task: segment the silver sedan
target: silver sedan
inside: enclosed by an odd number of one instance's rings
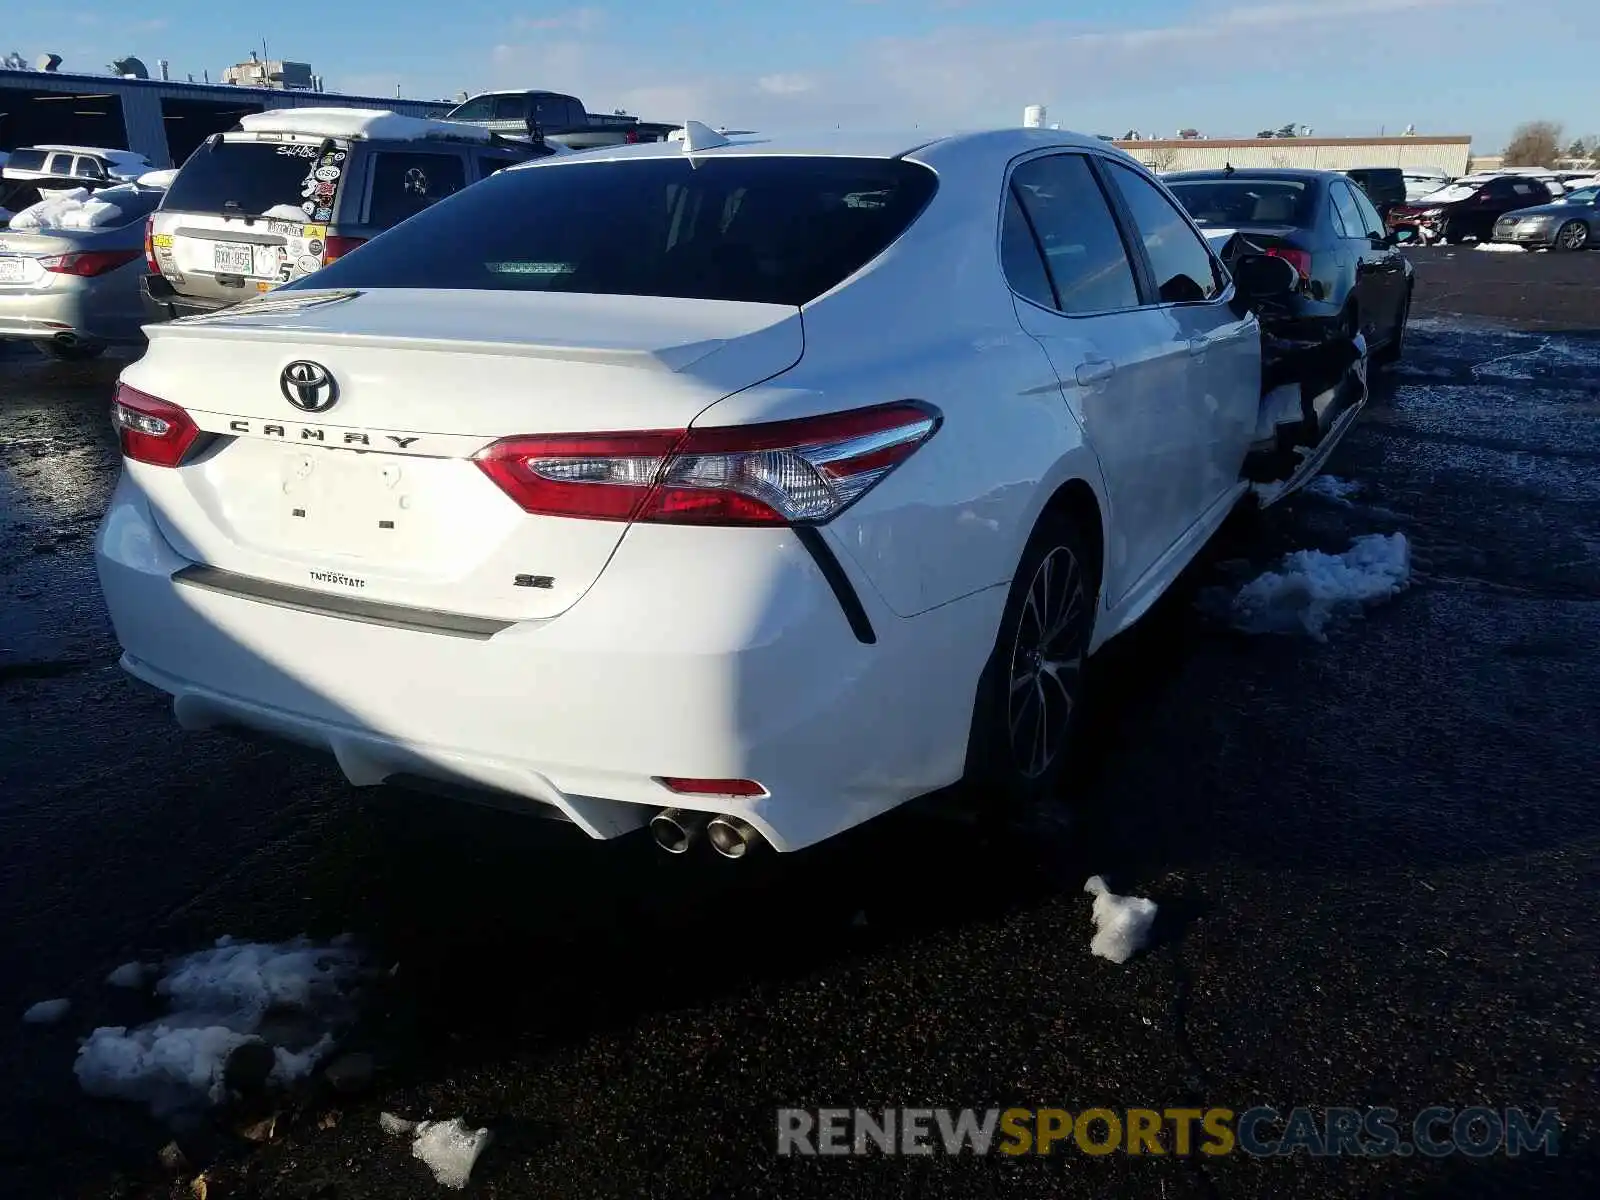
[[[139,287],[145,268],[143,244],[146,217],[161,202],[164,191],[130,184],[98,191],[91,200],[115,206],[113,223],[79,229],[49,213],[39,226],[18,228],[15,217],[10,228],[0,233],[0,339],[33,341],[43,352],[63,360],[89,359],[113,344],[142,342],[141,325],[145,319]]]

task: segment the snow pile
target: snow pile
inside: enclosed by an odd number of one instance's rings
[[[306,1076],[334,1045],[334,1030],[352,1016],[352,990],[362,971],[359,956],[346,940],[319,946],[301,938],[284,944],[243,943],[224,937],[214,947],[176,960],[154,989],[171,1003],[169,1015],[137,1028],[103,1027],[95,1029],[80,1047],[74,1073],[88,1094],[145,1102],[159,1116],[194,1106],[224,1102],[229,1091],[228,1064],[242,1046],[257,1045],[267,1082],[284,1085]],[[110,979],[120,985],[139,964],[124,964]]]
[[[1482,252],[1499,252],[1522,253],[1524,249],[1519,245],[1511,243],[1487,242],[1480,242],[1475,249]]]
[[[1305,492],[1347,507],[1364,490],[1360,482],[1341,479],[1335,476],[1319,475],[1306,485]]]
[[[118,967],[109,974],[105,982],[112,986],[124,988],[139,988],[143,986],[150,969],[140,962],[132,961]]]
[[[165,190],[169,188],[179,171],[175,168],[147,172],[139,176],[136,181],[139,187],[153,189]]]
[[[123,210],[111,201],[92,195],[89,189],[75,188],[52,193],[47,197],[15,214],[9,224],[12,230],[50,229],[88,230],[113,227],[128,223]],[[120,189],[106,189],[108,193]]]
[[[444,1121],[425,1121],[413,1122],[389,1113],[381,1113],[379,1126],[387,1133],[397,1135],[410,1133],[413,1139],[412,1155],[427,1165],[441,1185],[458,1190],[464,1188],[477,1161],[492,1139],[489,1129],[470,1129],[461,1118]]]
[[[409,141],[437,138],[491,142],[494,134],[479,126],[404,116],[388,110],[323,107],[304,107],[273,110],[242,116],[239,125],[247,132],[296,133],[333,138],[386,139]]]
[[[1410,549],[1404,533],[1364,535],[1355,539],[1349,550],[1336,556],[1313,550],[1300,550],[1287,555],[1278,568],[1258,576],[1229,598],[1212,590],[1206,604],[1237,628],[1250,633],[1305,632],[1319,641],[1326,641],[1326,628],[1337,616],[1357,614],[1365,607],[1391,598],[1408,586],[1410,574]]]
[[[70,1009],[71,1003],[69,999],[59,998],[37,1002],[24,1011],[22,1019],[26,1024],[54,1024],[63,1018]]]
[[[305,211],[293,205],[285,204],[276,204],[261,214],[264,219],[290,221],[299,224],[305,224],[308,219]]]
[[[1096,874],[1084,884],[1084,891],[1094,896],[1092,916],[1096,929],[1090,944],[1091,954],[1119,964],[1124,963],[1145,945],[1157,912],[1157,904],[1146,898],[1116,895],[1110,892],[1102,877]]]

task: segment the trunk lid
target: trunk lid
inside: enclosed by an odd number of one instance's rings
[[[714,301],[531,292],[398,291],[284,293],[202,318],[150,327],[150,350],[122,377],[128,385],[183,407],[215,442],[176,470],[130,464],[151,497],[156,520],[176,548],[193,561],[251,577],[386,603],[514,621],[554,617],[574,603],[597,578],[626,530],[625,523],[527,515],[470,458],[493,441],[513,435],[681,429],[714,402],[790,368],[803,352],[800,310],[786,306]],[[296,409],[283,373],[294,362],[316,363],[335,387],[313,390],[320,412]]]

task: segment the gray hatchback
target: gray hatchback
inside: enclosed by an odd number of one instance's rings
[[[145,307],[155,321],[211,312],[309,274],[439,200],[512,164],[561,151],[557,147],[511,141],[474,127],[408,117],[381,110],[290,108],[246,116],[235,130],[210,136],[183,164],[146,231]]]

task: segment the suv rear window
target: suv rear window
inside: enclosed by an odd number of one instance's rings
[[[937,189],[936,175],[925,167],[901,160],[807,156],[726,157],[692,161],[678,157],[555,163],[505,171],[440,203],[317,273],[305,289],[381,287],[458,290],[531,290],[709,299],[801,305],[833,287],[884,251],[914,221]]]
[[[183,165],[168,191],[163,210],[258,216],[279,205],[300,209],[309,218],[326,221],[331,213],[346,165],[347,145],[333,142],[288,142],[226,137],[201,145]]]
[[[1223,226],[1272,224],[1305,227],[1311,219],[1312,198],[1304,182],[1295,180],[1234,177],[1224,179],[1194,180],[1165,180],[1169,189],[1198,224]]]

